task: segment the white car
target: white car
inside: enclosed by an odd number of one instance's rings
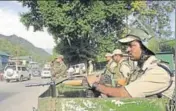
[[[43,68],[43,69],[41,73],[41,78],[51,78],[51,72],[50,68]]]
[[[74,74],[82,74],[86,72],[86,67],[84,63],[80,63],[78,64],[70,66],[74,68]]]
[[[29,79],[31,79],[31,75],[25,66],[21,65],[7,65],[4,70],[4,79],[8,82],[10,82],[10,80],[23,81],[25,79],[31,80]]]

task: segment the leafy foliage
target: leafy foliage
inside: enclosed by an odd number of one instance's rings
[[[154,39],[153,38],[150,44],[149,42],[149,46],[154,52],[167,51],[168,51],[168,47],[170,52],[173,47],[173,44],[167,44],[169,43],[163,44],[163,42],[167,42],[169,40],[174,41],[173,38],[173,32],[171,31],[171,27],[170,22],[171,24],[170,15],[174,10],[175,6],[175,1],[148,1],[147,4],[146,8],[150,13],[145,12],[142,11],[134,13],[132,14],[134,15],[136,19],[131,25],[141,28],[147,31]],[[160,45],[161,44],[163,45]]]
[[[134,15],[139,14],[139,19],[146,24],[148,24],[148,17],[150,20],[150,24],[152,25],[152,29],[149,31],[152,33],[159,30],[161,33],[160,35],[166,34],[169,35],[168,30],[164,30],[168,25],[169,21],[168,16],[168,12],[171,12],[174,5],[170,2],[166,4],[161,5],[158,3],[153,2],[150,6],[147,1],[125,1],[109,0],[111,1],[105,0],[100,1],[92,0],[62,0],[44,1],[30,0],[32,1],[18,0],[24,5],[22,6],[27,6],[30,10],[29,12],[21,14],[21,22],[28,28],[30,26],[34,26],[34,31],[43,30],[43,26],[48,28],[48,32],[52,34],[55,41],[57,45],[55,48],[55,52],[59,53],[64,55],[67,61],[71,63],[84,61],[89,60],[103,61],[105,52],[112,52],[116,48],[120,47],[116,41],[122,36],[122,32],[128,27],[127,23],[125,21],[129,15],[134,14]],[[157,22],[159,28],[153,31],[155,24],[156,19],[161,21]],[[138,27],[142,27],[136,21],[131,24],[136,25]],[[158,13],[163,20],[158,17]],[[157,3],[160,6],[156,7]],[[162,30],[166,31],[162,33]],[[161,12],[164,11],[164,13]]]
[[[30,12],[22,14],[21,22],[27,27],[32,26],[36,27],[35,30],[42,30],[43,26],[47,27],[49,32],[52,34],[57,44],[57,39],[60,37],[61,41],[56,48],[58,53],[63,54],[68,62],[78,62],[86,60],[98,58],[97,55],[101,54],[101,52],[105,53],[105,51],[111,51],[114,49],[116,36],[120,33],[121,30],[124,25],[122,21],[126,15],[125,2],[121,1],[96,1],[90,0],[86,1],[82,0],[70,0],[48,1],[37,1],[35,0],[31,1],[22,1],[23,5],[27,6],[31,9]],[[112,48],[108,48],[107,46],[113,46]]]

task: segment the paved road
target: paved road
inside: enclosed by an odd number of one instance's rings
[[[38,98],[38,96],[46,90],[48,86],[32,87],[25,87],[25,84],[34,83],[44,83],[50,80],[48,79],[41,79],[37,77],[35,77],[28,81],[18,82],[13,81],[9,83],[4,82],[6,81],[1,82],[0,80],[0,111],[32,111],[33,107],[37,108]]]

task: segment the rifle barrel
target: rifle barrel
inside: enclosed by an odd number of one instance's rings
[[[33,83],[25,85],[25,87],[29,87],[38,86],[42,86],[49,85],[53,84],[53,82],[50,82],[46,83]]]
[[[62,80],[56,83],[53,81],[45,83],[34,83],[26,84],[25,87],[29,87],[38,86],[53,85],[55,85],[53,84],[57,85],[64,82],[64,81],[71,80],[72,80],[77,77],[84,77],[86,76],[78,75],[77,76],[69,77]]]

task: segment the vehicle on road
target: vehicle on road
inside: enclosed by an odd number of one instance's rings
[[[37,62],[33,62],[31,61],[28,66],[29,70],[33,77],[39,77],[41,74],[41,69],[38,63]]]
[[[29,69],[33,77],[39,77],[41,74],[41,72],[39,68],[31,68],[33,69]]]
[[[12,80],[20,81],[20,82],[24,80],[25,79],[30,80],[31,79],[31,75],[27,69],[26,66],[20,65],[7,65],[4,70],[4,80],[5,78],[6,82],[10,82]]]
[[[78,74],[82,75],[80,74],[86,73],[86,67],[84,63],[78,63],[80,64],[76,64],[69,67],[72,67],[74,69],[74,73],[72,73],[77,75]],[[68,72],[68,71],[67,70],[67,72]]]
[[[51,78],[51,69],[50,68],[46,68],[44,67],[41,73],[41,78]]]

